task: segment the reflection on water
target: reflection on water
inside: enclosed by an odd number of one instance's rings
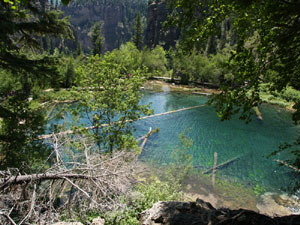
[[[162,88],[163,92],[170,92],[170,89],[168,85],[163,85]]]

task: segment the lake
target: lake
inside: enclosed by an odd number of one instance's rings
[[[186,136],[193,140],[193,145],[189,148],[188,153],[192,155],[193,166],[199,168],[200,172],[212,167],[214,151],[218,153],[218,165],[239,156],[239,159],[226,166],[218,171],[218,176],[227,179],[234,180],[253,187],[258,184],[264,187],[266,191],[279,191],[280,189],[292,186],[299,178],[291,169],[284,167],[273,161],[273,159],[286,159],[292,156],[285,153],[281,153],[274,157],[269,158],[265,157],[276,150],[281,143],[295,141],[300,127],[293,124],[291,113],[284,109],[276,106],[266,104],[259,107],[264,120],[258,120],[254,114],[251,123],[247,124],[236,116],[228,121],[221,122],[213,108],[210,106],[205,106],[193,109],[169,114],[142,120],[136,122],[137,131],[135,136],[139,137],[147,133],[150,127],[155,128],[160,127],[160,132],[150,137],[140,156],[141,160],[155,162],[153,163],[164,165],[172,162],[171,152],[179,147],[179,134],[184,132]],[[208,100],[207,96],[169,92],[161,92],[157,93],[145,92],[141,102],[143,104],[152,103],[155,114],[193,106],[205,104]]]
[[[167,165],[172,162],[172,152],[179,149],[179,135],[184,132],[187,137],[193,140],[193,144],[188,150],[188,154],[192,155],[192,159],[193,167],[200,173],[212,167],[214,151],[218,153],[218,165],[232,159],[239,157],[237,160],[218,170],[217,175],[220,178],[241,183],[248,186],[253,187],[257,185],[264,187],[264,191],[278,192],[283,188],[292,187],[295,182],[299,181],[300,176],[295,174],[291,169],[280,165],[273,159],[279,159],[283,160],[294,157],[284,152],[270,158],[266,157],[279,148],[279,145],[285,142],[291,142],[296,140],[300,127],[293,124],[291,112],[277,106],[269,105],[265,104],[259,107],[264,120],[259,120],[254,114],[251,123],[247,124],[236,116],[228,121],[221,122],[213,108],[205,104],[209,97],[199,95],[170,92],[166,91],[164,92],[155,92],[143,91],[143,96],[141,100],[141,104],[147,104],[152,101],[152,108],[156,114],[194,106],[202,105],[202,107],[197,108],[141,120],[135,122],[136,130],[134,135],[138,138],[146,134],[150,127],[154,128],[160,128],[159,132],[150,136],[140,156],[140,160],[160,165]],[[58,121],[53,121],[50,123],[61,123]],[[68,119],[71,119],[68,114]]]

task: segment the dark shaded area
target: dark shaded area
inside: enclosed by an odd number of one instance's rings
[[[180,31],[178,28],[163,28],[163,23],[167,21],[168,16],[171,11],[168,7],[167,1],[163,0],[161,1],[155,1],[151,3],[149,2],[148,8],[147,23],[145,38],[146,45],[151,49],[155,48],[156,45],[160,45],[164,47],[165,49],[169,49],[172,45],[173,48],[175,46],[178,39],[179,39]]]
[[[139,219],[141,225],[204,225],[208,224],[219,225],[273,225],[296,225],[300,224],[300,215],[294,215],[282,217],[278,217],[272,218],[268,216],[260,214],[256,212],[248,210],[241,209],[237,210],[232,210],[224,208],[220,209],[215,209],[211,204],[200,199],[197,199],[196,202],[159,202],[154,205],[151,209],[145,211],[138,215]]]

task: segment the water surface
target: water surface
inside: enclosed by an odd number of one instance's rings
[[[147,104],[152,101],[152,108],[155,114],[198,105],[204,105],[202,107],[146,119],[140,120],[135,123],[136,129],[135,136],[138,137],[145,135],[148,131],[150,126],[154,129],[159,127],[160,131],[150,137],[142,152],[140,159],[144,161],[149,161],[159,165],[166,165],[172,162],[172,152],[179,149],[179,134],[184,132],[186,136],[193,140],[193,144],[188,150],[188,154],[192,155],[192,162],[194,167],[198,168],[199,173],[211,167],[213,163],[213,158],[214,152],[218,152],[218,165],[239,156],[239,159],[225,167],[218,170],[217,176],[226,179],[232,180],[253,187],[258,185],[265,188],[265,191],[278,191],[282,188],[288,187],[292,187],[295,182],[300,180],[289,168],[280,166],[272,159],[286,159],[293,156],[282,153],[272,158],[266,158],[269,154],[276,150],[281,143],[294,141],[297,137],[300,127],[293,125],[291,113],[279,107],[270,105],[261,105],[260,110],[264,120],[260,120],[253,116],[251,123],[247,124],[236,116],[228,121],[221,122],[213,108],[204,104],[209,100],[206,96],[169,92],[154,93],[145,91],[140,104]],[[89,120],[82,118],[80,122],[89,126],[91,125]],[[52,121],[52,123],[61,123],[61,121]],[[67,120],[71,120],[70,115],[67,115]]]
[[[257,184],[264,187],[266,191],[278,191],[282,188],[290,186],[299,179],[290,169],[278,165],[273,159],[285,159],[290,156],[284,153],[272,158],[265,157],[276,150],[281,143],[294,141],[300,128],[293,124],[290,112],[276,106],[268,105],[263,105],[259,108],[263,116],[262,121],[253,116],[251,123],[247,124],[236,116],[228,121],[221,122],[212,107],[208,106],[147,119],[136,122],[137,131],[136,135],[141,136],[148,132],[149,127],[155,128],[159,126],[160,132],[150,137],[141,155],[141,160],[151,161],[158,164],[167,164],[172,162],[171,153],[178,148],[179,142],[179,134],[183,132],[193,140],[193,144],[187,152],[193,156],[193,165],[203,171],[213,165],[213,153],[218,152],[218,164],[239,156],[240,158],[222,169],[218,170],[218,175],[226,179],[234,180],[255,187]],[[141,102],[144,104],[152,102],[152,107],[156,114],[182,108],[204,104],[208,100],[205,96],[166,92],[156,93],[152,93],[146,92]]]

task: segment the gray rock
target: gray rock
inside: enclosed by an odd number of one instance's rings
[[[295,215],[283,217],[272,218],[258,213],[253,211],[241,209],[237,210],[224,209],[216,209],[209,203],[199,199],[197,199],[196,202],[159,202],[153,205],[151,209],[145,211],[138,215],[139,220],[141,225],[211,225],[215,224],[224,225],[247,225],[270,224],[285,225],[283,224],[300,225],[300,216],[295,216]]]
[[[93,219],[92,224],[93,225],[104,225],[105,224],[105,220],[100,217]]]

